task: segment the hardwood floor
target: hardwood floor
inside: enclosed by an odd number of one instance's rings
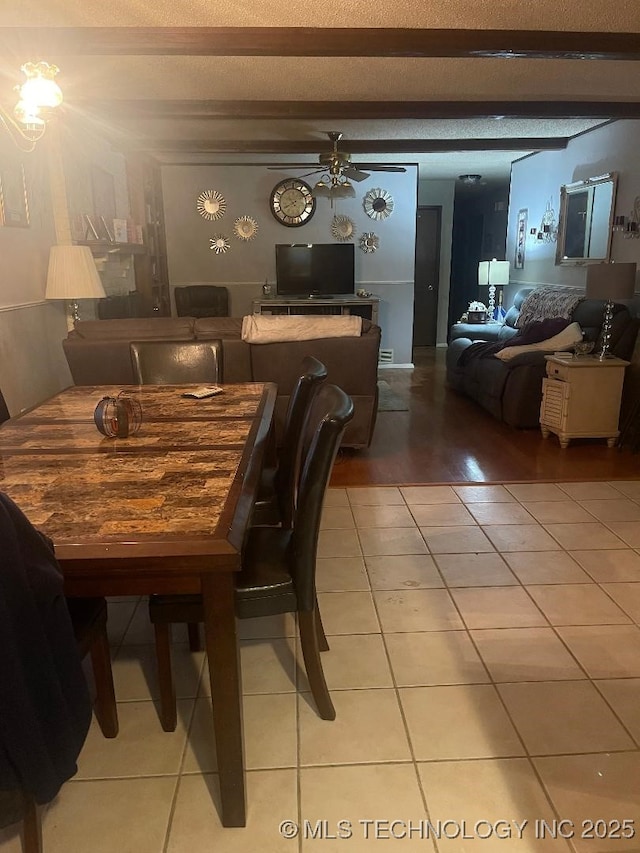
[[[330,485],[337,486],[378,484],[477,483],[528,481],[584,481],[614,479],[633,479],[640,476],[640,454],[633,454],[627,449],[609,449],[602,439],[573,441],[565,451],[561,449],[555,436],[544,441],[539,430],[517,430],[497,421],[476,404],[445,386],[445,348],[419,348],[414,353],[414,369],[385,369],[379,373],[397,394],[408,400],[409,411],[378,413],[372,446],[365,451],[340,451]]]

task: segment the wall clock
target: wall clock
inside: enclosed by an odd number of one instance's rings
[[[248,216],[243,216],[236,219],[234,225],[234,232],[237,238],[246,241],[252,240],[257,233],[258,227],[256,220]]]
[[[373,253],[379,248],[379,238],[372,232],[364,232],[359,239],[359,245],[363,252],[368,253]]]
[[[278,183],[271,192],[269,201],[272,214],[278,222],[288,227],[299,227],[309,221],[315,212],[316,206],[316,200],[312,195],[311,186],[299,179],[286,179]]]
[[[226,253],[230,247],[230,241],[225,235],[217,234],[209,240],[210,244],[209,248],[217,254]]]
[[[223,217],[226,209],[226,202],[223,196],[218,192],[214,190],[206,190],[199,195],[197,201],[197,210],[206,220],[216,220]]]
[[[331,233],[334,238],[341,242],[345,242],[353,239],[355,226],[353,220],[344,215],[335,215],[331,224]]]
[[[368,191],[364,197],[363,202],[363,206],[366,213],[369,217],[375,220],[387,219],[392,213],[394,208],[394,202],[393,198],[389,192],[380,188],[375,188]]]

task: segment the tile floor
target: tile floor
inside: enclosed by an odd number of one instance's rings
[[[632,482],[332,489],[327,496],[319,549],[318,582],[320,605],[332,649],[322,657],[338,715],[334,723],[317,718],[301,666],[291,617],[241,623],[249,816],[247,829],[222,829],[216,813],[217,786],[204,658],[176,644],[175,661],[179,695],[178,728],[172,735],[162,732],[156,715],[152,638],[144,601],[112,601],[109,620],[121,729],[117,740],[105,741],[93,726],[79,761],[79,771],[44,814],[45,853],[229,853],[385,850],[492,851],[640,851],[640,480]],[[277,827],[286,819],[304,826],[294,841],[282,838]],[[2,853],[20,851],[19,839],[9,831],[0,837]]]

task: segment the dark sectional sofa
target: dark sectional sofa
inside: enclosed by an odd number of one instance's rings
[[[276,407],[276,435],[280,437],[290,393],[298,376],[302,359],[307,355],[313,355],[322,361],[328,369],[328,381],[341,387],[353,398],[355,411],[353,419],[346,427],[342,447],[364,448],[370,445],[376,418],[378,394],[377,369],[381,331],[380,327],[364,320],[360,337],[342,337],[264,344],[247,344],[241,338],[242,318],[218,317],[197,318],[181,317],[177,318],[133,318],[79,322],[63,341],[63,347],[74,383],[78,385],[128,385],[134,382],[129,346],[131,341],[154,339],[181,340],[223,340],[223,382],[229,383],[255,381],[274,382],[279,386]]]
[[[506,316],[504,325],[459,323],[452,326],[446,361],[448,386],[474,400],[495,417],[513,427],[533,428],[538,426],[543,380],[546,374],[545,352],[541,351],[517,354],[512,360],[504,362],[494,356],[480,357],[461,357],[475,341],[505,341],[518,333],[516,325],[525,297],[535,288],[527,287],[519,290]],[[628,361],[632,355],[639,326],[636,301],[614,305],[610,353]],[[603,300],[583,299],[576,307],[571,317],[582,329],[586,340],[599,341],[605,304]],[[626,403],[623,396],[623,411]]]

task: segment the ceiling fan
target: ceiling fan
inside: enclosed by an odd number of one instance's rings
[[[330,130],[327,134],[332,144],[332,151],[325,153],[320,153],[318,160],[320,167],[300,176],[302,178],[325,172],[312,189],[312,196],[317,197],[340,198],[355,197],[355,190],[350,181],[362,182],[370,177],[369,172],[375,171],[398,172],[406,172],[405,168],[401,166],[367,163],[360,164],[351,162],[351,157],[350,153],[338,150],[338,143],[343,136],[342,132]]]

